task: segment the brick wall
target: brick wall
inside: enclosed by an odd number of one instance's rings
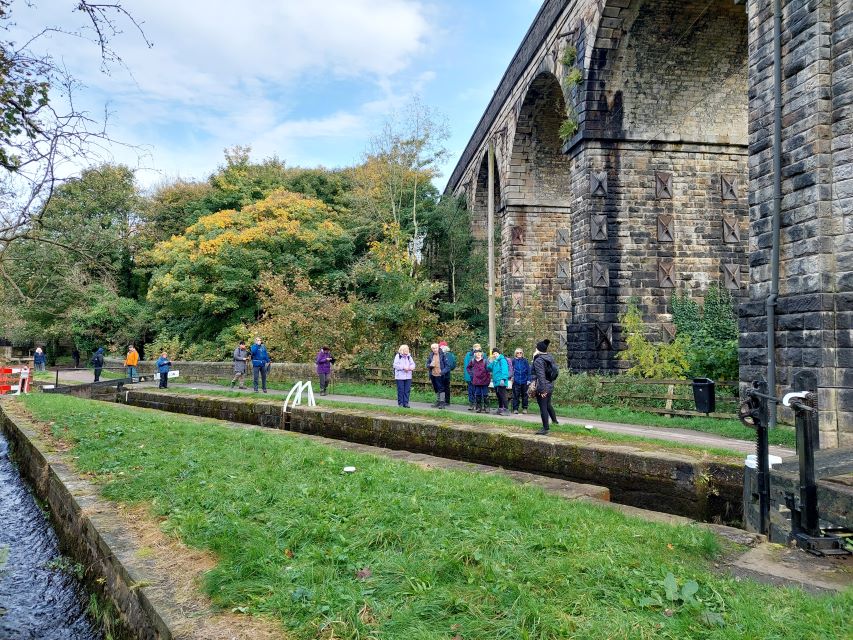
[[[798,375],[812,375],[818,384],[821,446],[853,445],[853,347],[850,310],[853,302],[851,199],[853,195],[851,133],[853,118],[853,75],[851,71],[851,45],[853,25],[849,0],[783,0],[782,74],[783,78],[782,185],[780,295],[777,313],[777,380],[780,393],[793,385]],[[750,277],[748,301],[741,308],[741,380],[746,382],[766,374],[766,321],[765,302],[770,286],[771,257],[773,77],[772,4],[770,0],[752,0],[748,3],[750,30]]]

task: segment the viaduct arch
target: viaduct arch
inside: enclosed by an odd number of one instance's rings
[[[499,267],[504,322],[512,323],[525,305],[542,304],[573,370],[618,370],[625,367],[618,317],[631,299],[638,300],[648,323],[662,340],[673,335],[669,304],[673,292],[686,289],[699,298],[712,282],[730,290],[741,303],[741,378],[749,382],[766,366],[764,303],[769,281],[770,147],[772,140],[772,0],[546,0],[501,81],[448,183],[447,192],[468,196],[476,234],[484,238],[487,182],[486,150],[490,140],[496,146],[496,207],[501,234]],[[778,353],[780,386],[789,385],[799,370],[811,369],[821,389],[821,434],[826,444],[853,443],[853,315],[853,247],[853,155],[850,129],[853,110],[853,8],[848,0],[783,1],[785,202],[779,330],[783,332]],[[566,119],[577,123],[574,133],[559,129]]]

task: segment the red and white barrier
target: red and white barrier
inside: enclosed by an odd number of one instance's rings
[[[8,367],[4,368],[0,368],[0,395],[16,395],[29,393],[32,379],[32,372],[29,367]]]

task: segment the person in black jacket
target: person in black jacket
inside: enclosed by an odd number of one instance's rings
[[[536,392],[543,428],[535,433],[546,436],[549,432],[549,416],[552,424],[559,424],[551,402],[554,386],[553,381],[548,379],[547,371],[551,368],[556,374],[557,366],[552,354],[546,353],[551,342],[547,339],[537,343],[533,358],[533,377],[536,382]]]
[[[99,347],[91,359],[91,363],[94,369],[94,382],[98,382],[104,365],[104,351],[103,347]]]

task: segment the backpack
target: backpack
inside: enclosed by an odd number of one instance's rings
[[[450,370],[454,370],[457,365],[457,357],[453,352],[449,351],[445,354],[446,360]]]
[[[554,382],[558,378],[559,372],[556,364],[550,360],[546,359],[544,362],[544,371],[546,379],[550,382]]]

